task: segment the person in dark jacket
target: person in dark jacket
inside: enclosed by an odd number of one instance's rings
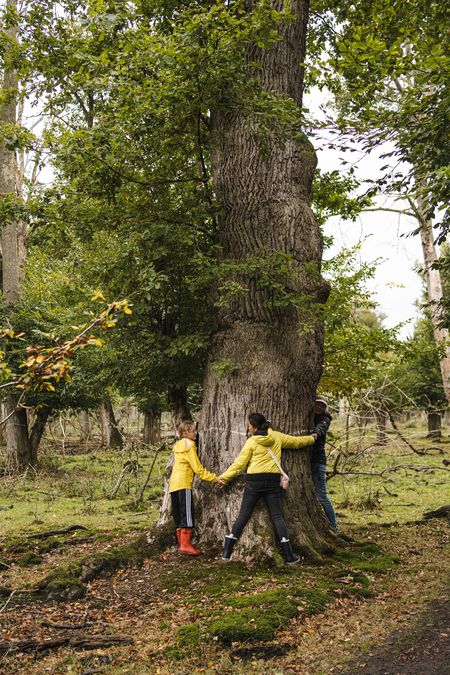
[[[314,429],[314,433],[317,434],[317,439],[314,444],[311,454],[311,464],[312,476],[317,496],[333,529],[337,530],[336,516],[331,502],[327,492],[325,442],[328,429],[332,420],[332,417],[327,410],[328,404],[327,399],[321,396],[317,396],[315,402]]]

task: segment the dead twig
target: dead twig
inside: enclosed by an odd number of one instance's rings
[[[396,424],[393,416],[391,411],[387,409],[387,413],[392,426],[401,440],[415,453],[419,455],[424,455],[427,453],[423,450],[419,450],[414,447],[405,437],[399,429]]]
[[[152,463],[150,467],[146,478],[138,494],[135,499],[135,505],[141,502],[143,498],[144,492],[148,484],[158,455],[162,450],[166,448],[166,444],[164,443],[156,449],[154,454]]]
[[[2,613],[7,607],[14,595],[15,595],[16,591],[14,591],[16,590],[12,591],[9,597],[6,602],[0,609],[0,613]]]

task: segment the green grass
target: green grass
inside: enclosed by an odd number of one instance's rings
[[[393,433],[389,433],[389,445],[373,447],[360,458],[356,442],[350,445],[351,455],[344,466],[339,465],[340,470],[353,470],[356,474],[334,477],[328,481],[328,490],[336,511],[344,516],[340,523],[350,522],[357,525],[365,525],[369,520],[386,523],[396,522],[400,524],[421,518],[424,512],[450,502],[450,477],[442,462],[444,458],[450,458],[450,437],[444,434],[440,442],[426,439],[426,429],[422,426],[413,426],[410,421],[408,430],[405,425],[402,430],[417,450],[426,450],[428,454],[420,455],[416,454]],[[375,439],[374,434],[368,433],[364,440],[364,446],[370,445]],[[333,423],[334,435],[339,439],[342,429]],[[333,454],[329,461],[329,468],[333,465]],[[373,475],[356,475],[360,472]],[[405,468],[390,470],[400,466]],[[383,476],[377,475],[384,471]]]
[[[149,522],[154,523],[157,516],[163,484],[162,477],[167,461],[167,453],[160,453],[153,471],[152,480],[144,495],[144,502],[136,507],[134,499],[146,476],[153,459],[152,451],[138,455],[107,451],[69,456],[59,456],[50,448],[41,454],[41,467],[34,473],[29,472],[21,476],[7,476],[0,480],[0,506],[6,509],[1,512],[2,534],[38,531],[44,529],[52,529],[79,523],[98,530],[132,530],[148,527]],[[138,463],[138,475],[126,474],[116,497],[110,497],[120,474],[124,462],[130,459],[136,459]]]

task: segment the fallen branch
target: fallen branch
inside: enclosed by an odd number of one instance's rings
[[[73,531],[81,529],[82,530],[88,530],[88,528],[82,525],[71,525],[64,528],[36,533],[25,535],[29,538],[36,538],[34,539],[45,538],[61,534],[66,534]]]
[[[116,495],[122,483],[124,478],[127,473],[137,473],[138,467],[137,463],[133,460],[128,460],[124,464],[118,479],[111,493],[110,498],[114,498]]]
[[[8,599],[4,605],[0,608],[0,613],[2,613],[6,608],[14,595],[15,595],[16,591],[12,591]]]
[[[423,450],[418,450],[409,442],[398,428],[396,424],[393,416],[391,411],[387,410],[388,416],[393,428],[402,441],[415,453],[419,455],[424,455],[427,453]]]
[[[445,518],[450,520],[450,505],[445,505],[435,510],[429,511],[424,513],[423,518],[424,520],[428,520],[434,518]]]
[[[91,624],[87,622],[80,624],[63,624],[53,622],[47,619],[41,620],[42,625],[52,628],[56,629],[69,630],[80,630],[87,627]]]
[[[8,654],[16,652],[43,652],[65,646],[76,649],[89,649],[105,648],[117,645],[129,645],[135,641],[129,637],[118,637],[103,635],[70,635],[62,637],[40,640],[0,641],[0,654]]]
[[[447,471],[450,471],[450,469],[434,465],[429,466],[409,465],[401,464],[393,467],[389,467],[379,472],[369,472],[349,470],[343,471],[337,471],[335,475],[344,476],[348,475],[367,476],[372,477],[376,476],[380,477],[384,477],[385,474],[401,470],[401,469],[419,472]]]

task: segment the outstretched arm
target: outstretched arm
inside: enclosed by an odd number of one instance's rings
[[[243,471],[249,462],[253,451],[253,445],[251,439],[248,439],[238,456],[230,466],[219,478],[224,481],[227,482]]]
[[[210,482],[217,482],[218,478],[216,474],[209,471],[202,465],[197,454],[196,448],[194,444],[192,444],[188,451],[187,457],[190,465],[195,474],[199,476],[202,480]]]
[[[310,446],[314,444],[317,438],[317,434],[315,433],[305,436],[292,436],[285,434],[279,433],[282,448],[286,448],[299,449]]]

